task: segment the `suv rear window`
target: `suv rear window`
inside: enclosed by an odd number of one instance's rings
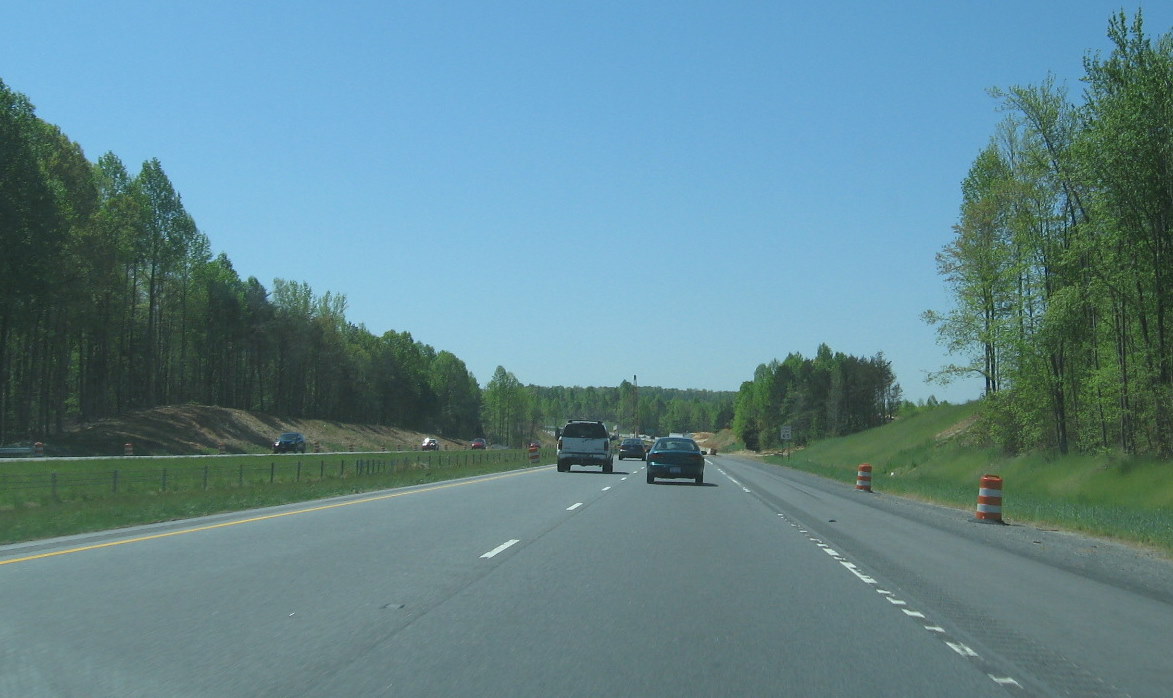
[[[562,435],[569,438],[608,438],[608,434],[606,429],[601,423],[593,422],[573,422],[567,424],[563,430]]]

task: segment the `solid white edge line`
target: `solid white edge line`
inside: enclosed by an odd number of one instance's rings
[[[519,542],[521,542],[517,539],[511,539],[494,549],[479,556],[484,559],[491,558],[500,553]]]

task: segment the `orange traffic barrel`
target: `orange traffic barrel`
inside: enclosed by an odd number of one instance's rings
[[[865,463],[858,466],[856,486],[857,490],[868,492],[872,492],[872,488],[871,484],[872,478],[872,465]]]
[[[979,521],[1002,523],[1002,480],[999,476],[986,474],[981,477],[976,516]]]

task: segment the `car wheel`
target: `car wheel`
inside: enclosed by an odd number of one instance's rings
[[[653,484],[655,479],[652,473],[649,471],[646,476],[646,480],[647,484]]]
[[[703,473],[699,474],[695,477],[695,484],[700,485],[704,484],[704,480]]]
[[[605,464],[602,469],[604,474],[605,473],[609,474],[613,472],[613,464],[608,463],[610,464]]]
[[[557,465],[557,471],[560,472],[564,472],[568,471],[569,467],[565,464],[562,462],[558,462]]]

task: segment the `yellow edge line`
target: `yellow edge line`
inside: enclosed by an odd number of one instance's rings
[[[267,520],[389,499],[414,494],[423,493],[533,473],[535,469],[486,477],[471,481],[447,483],[424,488],[398,492],[355,500],[330,504],[209,525],[97,544],[44,553],[0,561],[0,566],[123,545],[153,540]]]

